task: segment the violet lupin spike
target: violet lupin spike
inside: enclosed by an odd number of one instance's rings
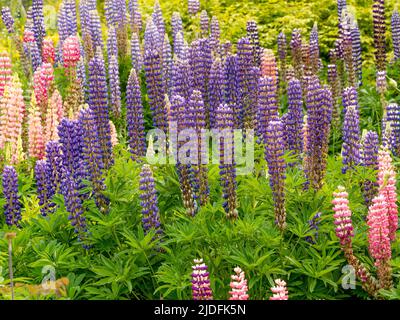
[[[303,151],[303,140],[302,136],[303,120],[303,103],[302,96],[301,83],[298,79],[292,78],[288,84],[288,108],[287,117],[285,121],[286,130],[287,136],[287,141],[288,149],[291,151],[300,159],[300,156]]]
[[[112,55],[109,61],[109,77],[110,97],[110,101],[112,112],[115,118],[117,119],[120,117],[121,111],[121,95],[119,75],[119,69],[118,60],[117,56]]]
[[[209,19],[208,14],[206,10],[203,10],[200,15],[200,22],[201,36],[208,36],[209,32]]]
[[[99,15],[97,11],[98,10],[92,10],[90,11],[89,12],[89,23],[88,27],[90,34],[91,41],[93,49],[96,52],[99,46],[102,50],[104,46],[102,35],[101,24]]]
[[[373,7],[373,20],[374,38],[375,56],[377,71],[385,71],[386,69],[385,33],[386,32],[385,15],[385,0],[374,0]]]
[[[102,161],[104,164],[105,168],[109,168],[113,163],[110,131],[108,98],[106,74],[104,62],[101,52],[98,51],[93,59],[91,59],[89,63],[89,106],[93,111],[93,115],[95,119],[98,133],[98,137],[102,152]]]
[[[148,164],[144,164],[140,173],[140,179],[139,186],[142,211],[142,222],[143,228],[146,234],[150,231],[155,231],[155,236],[152,240],[161,239],[163,232],[161,226],[159,211],[158,205],[157,192],[155,188],[155,181],[153,176],[153,172]]]
[[[354,21],[351,28],[352,45],[353,53],[353,59],[355,67],[355,69],[358,81],[359,81],[359,85],[361,85],[362,79],[362,59],[361,55],[362,51],[361,46],[361,38],[360,31],[358,25],[356,21]]]
[[[213,16],[211,20],[210,29],[210,43],[211,49],[214,55],[214,56],[219,54],[220,40],[220,33],[221,35],[220,29],[219,22],[216,16]]]
[[[348,14],[343,21],[343,36],[342,43],[345,67],[348,77],[348,86],[358,88],[358,76],[356,73],[356,67],[354,59],[355,55],[353,51],[353,40],[351,32],[351,18]]]
[[[173,44],[175,48],[175,43],[177,35],[180,33],[184,34],[182,33],[184,32],[183,28],[183,25],[180,13],[178,12],[173,12],[171,20],[172,36]]]
[[[192,273],[191,275],[192,279],[191,284],[192,282],[192,292],[193,300],[213,300],[213,295],[210,283],[208,268],[203,262],[203,259],[194,259],[195,264],[192,268]]]
[[[129,3],[130,15],[132,30],[134,33],[138,33],[142,28],[142,18],[138,2],[138,0],[130,0]]]
[[[233,132],[234,124],[234,117],[232,109],[227,104],[221,104],[216,111],[216,128],[219,129],[219,153],[220,163],[219,165],[221,186],[223,190],[223,197],[224,201],[223,205],[227,219],[237,219],[238,215],[237,204],[237,198],[236,189],[237,185],[236,180],[236,172],[234,154],[234,136]]]
[[[83,248],[88,249],[91,247],[87,244],[88,232],[86,218],[84,214],[84,211],[81,198],[79,192],[79,188],[76,182],[68,171],[66,177],[63,183],[63,193],[65,204],[66,209],[69,214],[68,218],[71,224],[74,228],[74,231],[77,236],[78,241],[82,243]]]
[[[332,119],[335,125],[338,125],[340,122],[340,106],[339,102],[341,95],[341,82],[338,73],[337,65],[335,64],[329,64],[328,67],[328,83],[330,87],[332,93],[333,103]]]
[[[18,176],[16,171],[13,166],[5,166],[3,170],[3,177],[2,181],[3,189],[3,195],[5,199],[4,209],[4,213],[6,218],[6,224],[9,226],[15,226],[19,227],[21,219],[21,205],[18,193]]]
[[[363,136],[362,140],[361,159],[361,165],[365,167],[374,171],[378,169],[378,159],[379,143],[379,139],[378,134],[374,131],[368,131]],[[367,180],[362,182],[362,190],[365,202],[368,208],[372,203],[372,199],[377,195],[378,187],[378,183],[375,181]]]
[[[394,54],[394,60],[396,60],[400,58],[400,17],[399,13],[397,9],[396,8],[393,12],[391,19],[391,24],[392,38]]]
[[[315,22],[314,25],[311,31],[310,36],[309,42],[310,48],[310,54],[311,70],[313,74],[317,74],[319,70],[320,66],[320,57],[319,44],[319,40],[317,24]]]
[[[383,120],[382,127],[383,131],[385,131],[383,135],[383,143],[386,143],[389,147],[389,148],[394,154],[399,155],[400,153],[400,106],[395,103],[390,103],[387,107],[386,115]]]
[[[216,110],[224,101],[224,79],[223,68],[221,60],[218,57],[213,63],[210,71],[209,82],[209,108],[208,113],[209,127],[214,129],[215,125]]]
[[[109,201],[103,193],[106,187],[102,175],[105,167],[103,162],[102,151],[97,132],[97,122],[95,116],[95,114],[91,108],[85,108],[80,111],[79,120],[82,127],[83,142],[82,145],[83,161],[86,173],[87,173],[88,177],[92,184],[95,201],[97,206],[102,213],[107,213],[108,209]]]
[[[285,144],[284,141],[284,127],[282,121],[278,118],[271,121],[269,124],[265,134],[265,154],[268,167],[269,179],[274,201],[274,206],[275,222],[280,230],[284,230],[286,226],[285,192],[286,166],[284,155]]]
[[[297,79],[302,79],[303,77],[302,47],[302,42],[300,30],[296,29],[294,29],[292,33],[292,37],[290,43],[292,58],[292,64],[295,71],[295,75]]]
[[[145,142],[145,135],[144,122],[143,109],[140,85],[137,75],[134,69],[132,69],[128,80],[126,94],[126,114],[127,132],[129,141],[129,145],[130,151],[132,155],[132,159],[136,161],[145,156],[146,145]]]
[[[65,171],[66,173],[65,167],[63,161],[63,156],[60,143],[56,141],[49,141],[46,145],[46,160],[49,165],[51,178],[50,183],[52,183],[53,187],[55,193],[58,193],[60,190],[62,182],[65,177]]]
[[[154,4],[154,6],[152,16],[153,21],[158,30],[159,33],[162,37],[165,33],[165,25],[161,9],[160,5],[158,0],[156,0]]]
[[[280,63],[280,73],[283,83],[286,83],[286,73],[287,65],[286,67],[287,61],[287,42],[285,34],[281,31],[278,36],[278,41],[277,39],[278,45],[278,55]]]
[[[265,139],[265,135],[267,131],[270,121],[275,120],[279,116],[278,109],[277,92],[277,88],[274,79],[270,77],[260,77],[258,85],[258,97],[257,120],[257,135],[261,138],[263,143],[266,143]]]
[[[247,36],[250,40],[253,47],[253,57],[254,65],[256,66],[260,66],[261,62],[261,56],[262,50],[260,46],[259,39],[258,28],[256,22],[252,20],[251,20],[247,22],[246,30],[247,32]]]
[[[346,108],[346,112],[343,125],[343,141],[342,150],[343,164],[342,173],[346,173],[348,169],[352,169],[360,163],[360,134],[359,115],[358,111],[355,106],[350,106]]]
[[[163,59],[163,77],[165,89],[164,90],[170,95],[172,90],[171,89],[171,84],[172,78],[171,80],[172,60],[172,51],[169,39],[167,34],[165,34],[163,45],[163,51],[162,49],[163,56],[162,61]]]
[[[33,29],[35,37],[36,42],[39,49],[39,51],[41,51],[43,38],[45,37],[46,33],[44,21],[43,8],[43,0],[33,0],[32,3],[32,11]]]
[[[118,57],[118,51],[116,29],[112,26],[110,26],[109,30],[108,28],[107,41],[107,53],[108,61],[110,64],[111,57],[114,56]]]
[[[42,216],[46,216],[50,213],[54,213],[55,205],[51,200],[54,195],[54,190],[53,186],[51,182],[52,177],[51,176],[51,170],[50,166],[48,162],[44,160],[37,160],[35,167],[35,176],[37,188],[37,192],[39,200],[40,209]]]
[[[200,10],[200,0],[188,0],[188,11],[190,15],[196,15],[199,10]]]
[[[10,9],[9,7],[2,7],[1,12],[1,14],[2,20],[9,34],[15,33],[15,30],[14,25],[15,21],[11,14]]]
[[[225,100],[228,105],[232,110],[234,114],[234,129],[240,129],[242,124],[242,117],[243,117],[241,105],[239,102],[239,88],[238,69],[237,56],[231,54],[226,57],[224,68],[224,82],[225,96]]]
[[[140,74],[143,67],[143,58],[141,50],[140,42],[138,33],[134,32],[133,34],[132,32],[131,45],[131,52],[132,66],[135,70],[137,74]]]

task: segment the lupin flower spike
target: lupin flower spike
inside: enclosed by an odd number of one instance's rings
[[[268,300],[288,300],[288,292],[285,281],[280,279],[276,279],[275,282],[276,286],[270,288],[273,294],[273,296]]]
[[[210,286],[210,282],[208,268],[203,261],[203,259],[194,259],[195,264],[192,268],[192,275],[191,273],[192,281],[192,290],[193,300],[213,300],[212,290]]]
[[[235,274],[231,276],[232,281],[231,279],[230,285],[231,291],[228,292],[230,296],[229,300],[248,300],[249,296],[247,292],[248,290],[247,281],[245,278],[245,274],[240,267],[235,267],[234,270]]]

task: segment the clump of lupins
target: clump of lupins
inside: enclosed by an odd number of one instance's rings
[[[150,231],[155,231],[155,239],[159,239],[163,233],[161,226],[158,204],[157,196],[157,192],[155,188],[155,182],[151,168],[148,164],[144,164],[141,171],[140,176],[140,187],[139,185],[141,203],[142,211],[142,220],[143,228],[146,234]]]
[[[276,286],[270,288],[273,294],[273,296],[268,300],[288,300],[288,292],[285,281],[280,279],[276,279],[275,282]]]
[[[231,291],[229,291],[229,296],[230,294],[229,300],[248,300],[249,296],[247,292],[248,290],[247,281],[245,278],[245,274],[240,267],[235,267],[234,270],[235,274],[231,276],[231,280],[230,285]]]
[[[2,182],[4,199],[5,197],[4,212],[5,216],[7,225],[11,226],[15,226],[19,227],[21,219],[21,205],[18,193],[18,176],[16,171],[13,166],[5,166],[3,170],[3,177]]]
[[[284,142],[284,127],[282,121],[278,117],[270,122],[265,133],[265,154],[268,167],[269,179],[274,201],[274,207],[275,221],[281,231],[286,227],[285,191],[286,167],[284,156],[285,145]]]
[[[378,161],[379,139],[378,134],[374,131],[368,131],[363,136],[362,140],[361,159],[361,164],[367,168],[374,170],[378,170]],[[377,195],[378,185],[376,181],[367,180],[362,183],[362,189],[364,197],[367,206],[368,208],[371,204],[372,199]]]
[[[343,126],[343,143],[342,148],[343,165],[342,172],[346,173],[347,170],[352,169],[359,164],[360,160],[360,136],[359,115],[358,110],[355,105],[351,105],[346,107],[346,111]]]
[[[400,17],[397,9],[396,8],[393,12],[391,19],[391,24],[392,38],[394,53],[394,59],[396,60],[400,58]]]
[[[12,73],[11,66],[12,68],[11,61],[9,55],[5,52],[0,52],[0,98],[3,96],[5,87],[11,82],[12,77]]]
[[[203,259],[194,259],[195,264],[192,268],[192,275],[191,273],[192,281],[192,292],[193,300],[213,300],[213,295],[212,290],[210,284],[209,274],[207,264],[203,263]]]
[[[55,204],[51,201],[55,193],[54,186],[51,182],[52,180],[51,168],[47,160],[37,160],[35,167],[35,176],[39,201],[39,205],[41,206],[40,210],[42,215],[46,217],[49,213],[53,213],[55,208]]]
[[[236,173],[234,153],[234,136],[233,132],[234,124],[234,118],[232,109],[227,104],[221,104],[216,111],[216,127],[219,131],[218,141],[219,143],[219,163],[221,184],[223,191],[223,197],[224,201],[223,206],[225,210],[227,218],[234,219],[238,217],[237,205],[236,182]]]
[[[82,127],[83,142],[82,143],[83,162],[90,181],[91,181],[93,189],[95,201],[98,208],[105,214],[108,210],[109,199],[103,194],[105,189],[104,180],[102,176],[105,165],[99,137],[97,134],[97,122],[95,116],[95,112],[90,108],[85,108],[80,111],[79,120]],[[107,120],[107,124],[109,127],[109,123]],[[111,137],[110,140],[110,147],[111,145]]]
[[[128,80],[126,94],[126,115],[127,129],[129,140],[129,146],[133,161],[134,160],[138,160],[145,155],[146,146],[145,141],[144,121],[142,100],[140,86],[136,71],[132,69]]]
[[[105,169],[109,168],[113,162],[109,120],[108,94],[105,67],[103,58],[101,52],[98,51],[93,59],[89,63],[89,77],[90,81],[89,83],[90,87],[89,96],[89,106],[93,111],[93,115],[95,122],[98,142],[100,146],[102,161]]]
[[[380,92],[385,92],[386,77],[386,47],[385,43],[386,41],[385,34],[386,30],[385,15],[385,5],[384,0],[374,0],[373,7],[373,24],[374,38],[375,56],[375,60],[377,72],[377,87]]]
[[[11,83],[5,88],[4,94],[0,101],[0,149],[3,149],[8,143],[11,157],[9,160],[11,164],[17,163],[19,159],[18,152],[18,142],[22,134],[22,126],[25,113],[25,106],[22,88],[18,76],[14,76]]]
[[[303,151],[303,139],[302,135],[303,123],[303,103],[302,96],[301,83],[298,79],[292,78],[288,83],[288,109],[287,116],[285,120],[285,131],[287,135],[286,140],[288,149],[294,153],[298,158],[300,155]]]

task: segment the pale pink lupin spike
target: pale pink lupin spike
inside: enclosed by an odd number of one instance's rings
[[[288,291],[286,287],[286,282],[280,279],[277,279],[275,280],[276,286],[270,288],[273,294],[273,296],[268,300],[288,300]]]
[[[245,278],[245,274],[241,269],[240,267],[236,267],[234,270],[235,274],[231,276],[232,281],[230,283],[231,291],[229,291],[230,296],[229,300],[248,300],[249,296],[247,293],[248,289],[247,285],[247,281]]]

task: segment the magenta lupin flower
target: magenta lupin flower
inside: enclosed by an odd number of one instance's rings
[[[276,286],[270,288],[273,294],[273,296],[268,300],[288,300],[288,291],[286,287],[286,283],[285,281],[280,279],[276,279],[275,282]]]
[[[335,212],[334,216],[334,223],[336,226],[336,230],[335,228],[336,235],[339,239],[342,246],[351,244],[351,239],[354,235],[353,231],[353,227],[351,217],[352,213],[349,207],[348,194],[345,190],[345,187],[339,186],[336,192],[333,193],[334,198],[332,202],[334,206],[333,211]]]
[[[249,295],[247,293],[248,290],[247,281],[245,278],[245,274],[240,267],[235,267],[234,270],[235,274],[231,275],[231,279],[230,286],[231,290],[229,292],[230,297],[229,300],[247,300],[249,299]]]
[[[193,300],[213,300],[212,290],[210,286],[210,282],[208,269],[207,264],[203,263],[203,259],[194,259],[195,264],[192,268],[192,290]]]

